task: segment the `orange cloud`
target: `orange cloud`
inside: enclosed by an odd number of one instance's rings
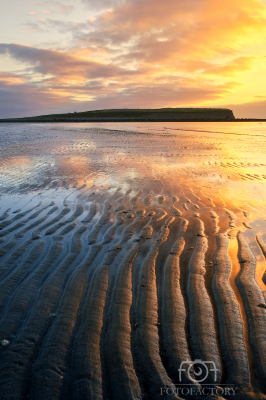
[[[0,55],[6,56],[19,62],[25,73],[25,81],[21,82],[22,68],[17,78],[10,78],[10,82],[28,87],[30,81],[37,97],[38,90],[42,99],[49,98],[50,104],[80,104],[83,110],[96,108],[125,106],[130,107],[154,106],[158,107],[184,105],[198,105],[213,101],[223,101],[229,95],[240,88],[243,82],[239,73],[255,70],[261,64],[261,56],[252,50],[251,44],[259,42],[266,35],[266,6],[262,0],[163,0],[102,0],[101,5],[94,6],[102,11],[92,17],[86,16],[85,22],[45,19],[40,19],[38,23],[26,27],[42,32],[51,30],[62,33],[72,34],[73,40],[68,43],[69,47],[64,50],[58,42],[58,49],[31,47],[19,44],[0,44]],[[62,6],[66,12],[71,12],[73,6],[57,2],[57,7]],[[83,0],[83,3],[93,6],[93,0]],[[6,86],[5,80],[0,77],[0,83]],[[249,96],[260,96],[259,92]],[[46,3],[39,7],[48,7]]]
[[[146,0],[142,1],[128,0],[117,7],[102,14],[98,20],[99,31],[95,33],[95,37],[115,43],[120,43],[134,37],[139,38],[136,43],[137,47],[142,44],[142,39],[157,39],[158,35],[164,36],[167,40],[179,46],[171,49],[175,53],[182,49],[185,53],[193,51],[193,53],[202,48],[205,54],[213,54],[222,49],[224,45],[233,47],[246,42],[248,38],[257,37],[265,31],[265,5],[259,0],[214,0],[190,0],[185,2],[180,0],[167,0],[163,2],[156,0]],[[101,34],[109,32],[109,35],[104,38]]]
[[[209,74],[220,76],[231,76],[240,71],[245,71],[254,67],[252,57],[242,56],[241,46],[260,39],[266,31],[266,9],[261,0],[238,0],[234,1],[206,0],[199,1],[193,0],[186,1],[174,0],[167,0],[163,2],[156,0],[128,0],[115,7],[102,13],[94,23],[95,29],[87,34],[76,34],[77,44],[99,46],[113,52],[112,61],[124,66],[132,65],[143,68],[152,69],[166,69],[172,73],[181,71],[189,73],[207,69]],[[119,48],[124,50],[119,52]]]
[[[15,85],[19,85],[24,83],[26,82],[26,78],[22,76],[13,74],[0,72],[0,85],[5,86]]]
[[[242,104],[229,104],[223,105],[224,107],[233,109],[234,110],[234,114],[236,118],[266,118],[266,96],[255,96],[261,98],[261,100],[246,102]]]
[[[205,69],[205,73],[209,75],[224,76],[230,76],[230,77],[241,72],[244,72],[250,70],[254,64],[257,58],[252,56],[248,56],[250,57],[239,57],[231,61],[224,65],[216,65],[210,66]]]
[[[46,49],[40,49],[29,46],[14,44],[0,44],[0,54],[7,54],[24,63],[32,65],[32,68],[34,72],[44,75],[53,74],[58,80],[65,79],[73,79],[73,77],[80,78],[84,81],[91,79],[105,77],[111,77],[120,75],[124,73],[123,69],[113,64],[106,64],[75,56],[66,52]]]

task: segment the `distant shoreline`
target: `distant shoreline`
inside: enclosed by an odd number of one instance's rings
[[[106,119],[101,119],[0,119],[0,123],[85,123],[83,122],[90,123],[98,123],[107,122],[111,123],[124,122],[126,123],[131,122],[230,122],[228,123],[237,122],[266,122],[266,119],[240,119],[228,120],[220,119],[222,120],[204,119],[174,119]]]
[[[145,121],[156,122],[199,121],[230,121],[235,120],[232,110],[220,108],[162,108],[132,109],[114,109],[94,110],[88,111],[57,114],[40,115],[28,117],[16,118],[3,118],[0,122],[7,122],[11,123],[16,122],[78,122],[147,122]]]
[[[1,123],[70,123],[93,122],[110,122],[178,122],[255,122],[253,121],[264,122],[266,119],[255,119],[251,118],[241,119],[236,119],[232,110],[221,108],[162,108],[150,109],[115,109],[93,110],[89,111],[42,115],[28,117],[14,118],[8,118],[0,119]]]

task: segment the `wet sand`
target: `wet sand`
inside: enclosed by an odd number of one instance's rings
[[[25,125],[0,125],[1,161],[0,196],[0,399],[68,400],[75,399],[211,399],[211,393],[218,394],[218,398],[261,399],[266,398],[266,301],[266,220],[266,124],[243,123],[168,123]],[[202,360],[208,366],[206,377],[202,379],[196,360]]]

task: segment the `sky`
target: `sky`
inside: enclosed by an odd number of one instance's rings
[[[266,0],[88,0],[47,0],[41,1],[3,0],[1,5],[0,26],[0,118],[30,116],[56,113],[117,108],[207,107],[224,107],[232,109],[236,118],[266,118]]]

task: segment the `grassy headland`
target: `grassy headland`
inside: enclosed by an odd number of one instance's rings
[[[162,108],[160,109],[118,109],[100,110],[59,114],[43,115],[31,117],[17,118],[0,119],[0,122],[135,122],[139,121],[143,122],[147,121],[154,122],[166,121],[170,122],[179,121],[234,121],[235,119],[232,110],[219,108]]]

